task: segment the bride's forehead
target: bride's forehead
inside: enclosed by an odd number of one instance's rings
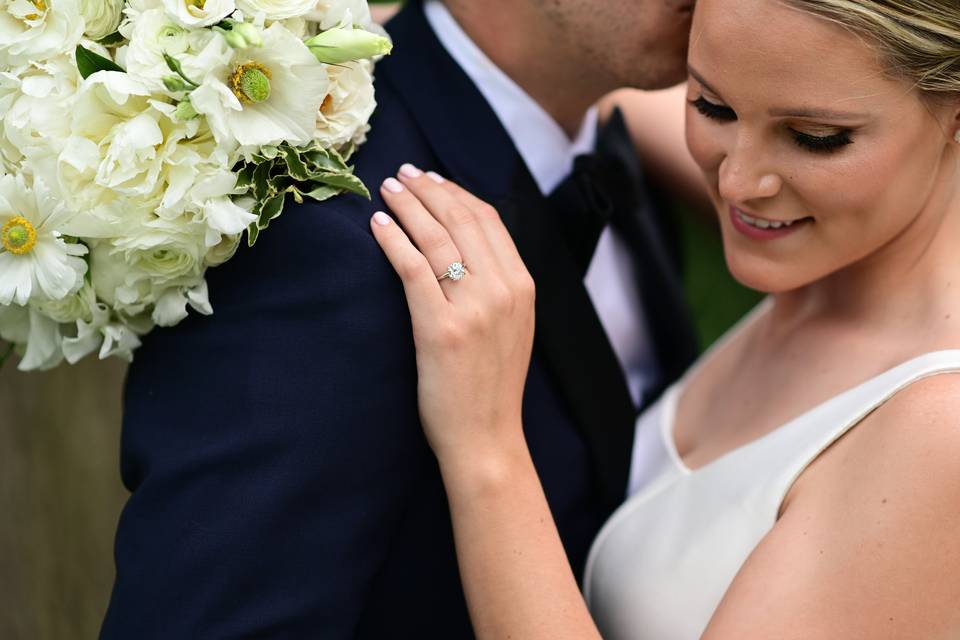
[[[772,90],[784,86],[810,85],[825,88],[829,86],[862,87],[875,81],[887,81],[876,48],[843,27],[818,16],[796,9],[784,0],[699,0],[693,22],[689,53],[691,65],[715,78],[718,83],[746,81],[756,85],[762,83]]]

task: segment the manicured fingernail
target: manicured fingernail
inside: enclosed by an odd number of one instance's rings
[[[432,171],[428,171],[426,175],[432,180],[437,183],[441,184],[445,182],[444,178],[438,174]]]
[[[377,224],[381,226],[387,226],[390,222],[390,218],[385,212],[379,211],[373,215],[373,219]]]
[[[399,181],[391,177],[386,179],[383,183],[383,187],[390,192],[395,193],[399,193],[403,191],[404,187]]]
[[[403,176],[411,178],[417,178],[421,176],[423,172],[413,165],[408,163],[405,163],[400,167],[399,172]]]

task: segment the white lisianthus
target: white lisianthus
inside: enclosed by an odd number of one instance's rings
[[[325,66],[319,63],[304,44],[279,23],[274,23],[263,32],[263,47],[251,49],[232,50],[229,59],[220,60],[201,85],[189,95],[194,109],[205,116],[219,144],[224,145],[236,144],[257,148],[263,145],[277,145],[284,141],[294,145],[305,145],[312,140],[318,111],[327,94],[329,79]]]
[[[42,181],[36,178],[32,187],[28,186],[23,175],[0,177],[0,269],[0,305],[18,304],[25,305],[35,296],[43,296],[49,299],[58,300],[80,288],[87,268],[85,261],[80,256],[87,254],[87,248],[81,244],[64,242],[58,226],[71,214]]]
[[[171,18],[183,27],[194,28],[210,26],[219,22],[234,12],[236,8],[234,0],[163,0],[163,4]]]
[[[331,81],[330,90],[318,113],[315,137],[324,147],[340,148],[348,143],[361,144],[369,128],[368,122],[376,106],[374,87],[370,61],[361,60],[340,65],[329,66],[328,71]]]
[[[85,23],[85,35],[94,40],[99,40],[115,32],[121,20],[124,0],[80,0],[80,11]]]
[[[8,67],[43,61],[51,57],[74,50],[83,35],[84,23],[79,10],[78,0],[0,0],[0,65]]]
[[[373,24],[367,0],[317,0],[310,12],[306,15],[307,19],[318,23],[321,31],[336,27],[358,26],[366,28]]]
[[[280,20],[305,15],[313,9],[316,0],[236,0],[237,7],[249,15],[263,18],[270,21]]]

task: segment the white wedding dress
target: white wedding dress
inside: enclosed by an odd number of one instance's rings
[[[700,366],[696,366],[638,420],[637,439],[644,447],[661,453],[647,456],[644,468],[633,470],[631,488],[638,491],[610,518],[593,545],[586,568],[584,591],[590,608],[604,640],[696,640],[701,636],[723,596],[746,558],[774,525],[782,502],[797,477],[821,452],[897,392],[919,379],[945,372],[960,372],[960,350],[930,352],[900,365],[826,401],[757,440],[731,451],[698,470],[688,470],[677,453],[672,432],[676,405],[685,382]],[[717,350],[770,303],[765,302],[717,344]]]

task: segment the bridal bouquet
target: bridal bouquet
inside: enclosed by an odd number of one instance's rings
[[[245,230],[249,246],[282,213],[286,198],[324,200],[345,192],[370,195],[347,163],[354,149],[364,141],[374,104],[372,61],[390,50],[390,41],[373,28],[366,0],[0,0],[0,336],[21,354],[20,370],[45,369],[92,354],[131,358],[141,336],[156,326],[172,326],[187,317],[187,306],[202,314],[212,314],[204,271],[231,259]]]

